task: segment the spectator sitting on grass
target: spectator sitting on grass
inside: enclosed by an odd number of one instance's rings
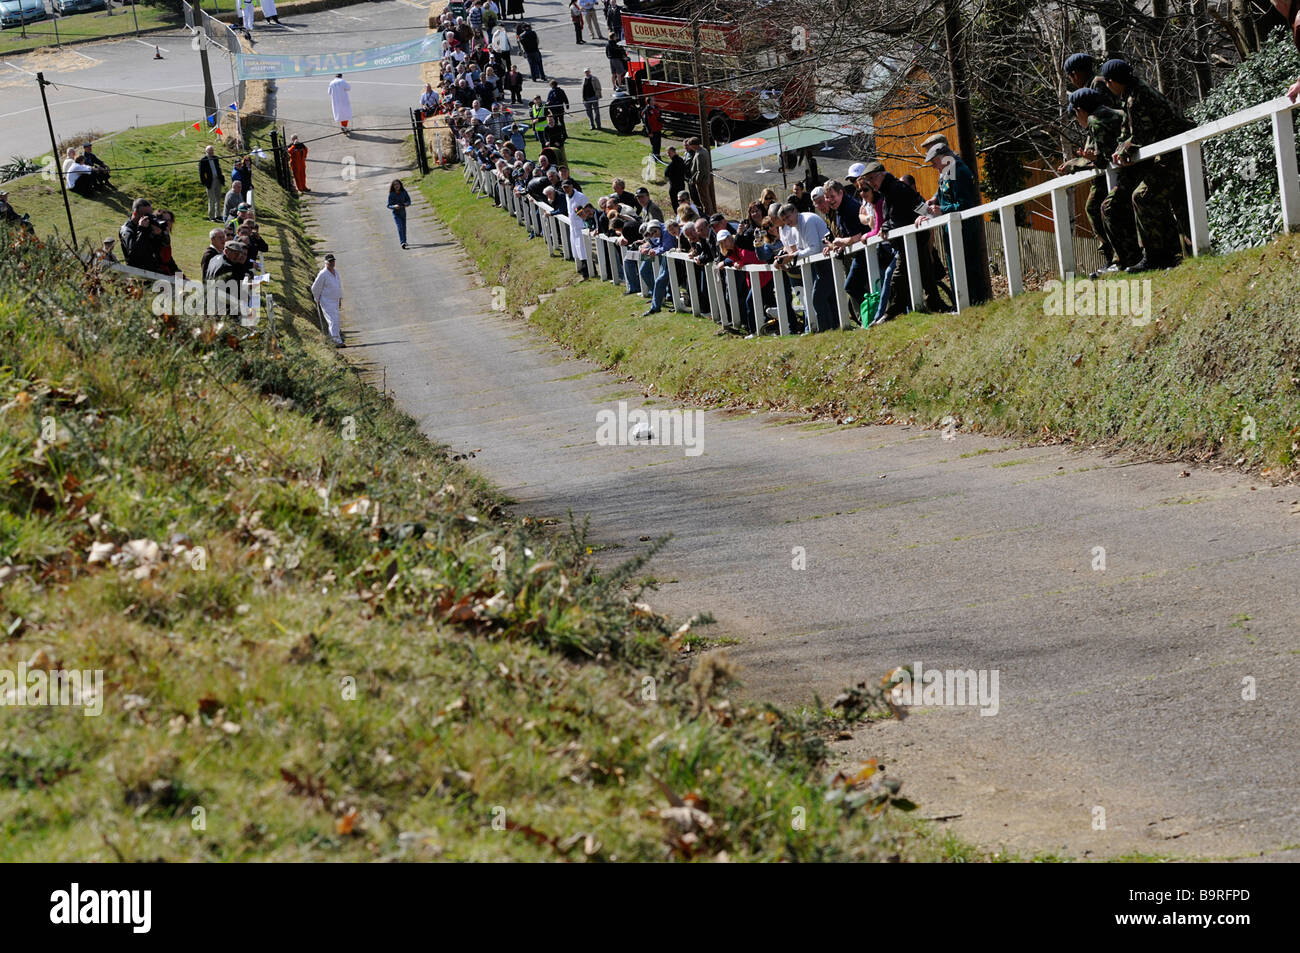
[[[25,214],[21,215],[8,203],[9,194],[7,191],[0,191],[0,223],[16,225],[29,232],[35,232],[30,223],[29,216]]]
[[[83,145],[82,153],[78,161],[92,168],[92,183],[95,191],[107,190],[111,188],[110,175],[111,171],[108,165],[94,153],[92,143],[88,142]]]
[[[67,189],[83,197],[91,197],[95,190],[94,169],[90,166],[77,161],[74,147],[69,147],[66,151],[63,169]]]

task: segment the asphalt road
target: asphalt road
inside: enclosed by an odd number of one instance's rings
[[[315,227],[338,257],[345,290],[345,356],[388,387],[433,437],[477,454],[474,464],[535,516],[590,518],[592,537],[616,558],[645,546],[644,538],[673,535],[651,568],[664,583],[651,604],[679,616],[710,610],[742,671],[744,695],[800,705],[905,664],[998,673],[997,714],[986,718],[974,707],[923,707],[906,720],[867,728],[840,745],[846,758],[880,756],[928,816],[947,816],[957,833],[989,846],[1108,857],[1136,851],[1177,856],[1298,858],[1300,614],[1294,595],[1300,555],[1300,493],[1226,471],[1135,463],[1101,454],[904,427],[842,427],[762,413],[705,412],[699,456],[677,447],[599,445],[597,411],[650,402],[627,380],[566,356],[523,323],[495,310],[472,265],[415,190],[408,251],[401,250],[383,196],[391,179],[408,171],[396,130],[414,93],[414,69],[352,76],[357,135],[314,141],[309,167]],[[277,103],[291,131],[321,130],[330,120],[323,79],[281,83]],[[557,0],[528,4],[556,56],[581,55]],[[348,46],[368,46],[370,20],[355,25]],[[264,41],[266,48],[302,49],[288,36]]]
[[[0,58],[0,122],[4,131],[4,155],[34,156],[49,153],[49,136],[35,75],[40,70],[55,85],[47,90],[55,132],[60,141],[85,132],[105,133],[130,127],[183,120],[196,121],[203,115],[203,84],[199,53],[183,30],[175,34],[151,34],[139,39],[133,37]],[[289,52],[365,48],[423,36],[427,19],[427,5],[408,0],[385,0],[338,9],[283,18],[283,28],[258,21],[254,31],[255,48]],[[229,57],[213,48],[209,56],[214,91],[225,105],[233,82]],[[357,74],[360,83],[416,83],[418,71],[392,71]],[[329,78],[281,82],[291,93],[293,85],[324,88]],[[282,107],[279,114],[287,123],[295,117]],[[164,58],[154,60],[156,44]]]
[[[799,705],[912,662],[934,669],[998,670],[998,710],[991,718],[973,707],[926,707],[904,721],[867,729],[841,745],[846,757],[882,756],[929,816],[950,816],[956,832],[994,848],[1059,851],[1083,857],[1128,854],[1295,858],[1300,837],[1297,683],[1300,679],[1300,612],[1292,595],[1300,563],[1300,494],[1228,472],[1143,464],[1062,448],[1021,448],[1007,441],[903,427],[837,427],[756,413],[715,411],[704,414],[702,454],[689,457],[681,447],[598,446],[597,411],[644,400],[639,388],[552,348],[524,324],[494,310],[470,263],[417,193],[410,221],[412,250],[401,251],[382,194],[403,162],[398,142],[357,138],[320,141],[312,155],[328,170],[355,159],[359,178],[312,203],[318,227],[339,259],[346,290],[347,356],[385,384],[434,437],[477,454],[474,464],[536,516],[590,518],[594,539],[627,556],[666,532],[674,537],[652,566],[664,585],[650,602],[679,616],[710,610],[743,671],[745,695]],[[320,98],[290,104],[298,114],[325,112]],[[374,124],[382,123],[382,97],[374,97]]]

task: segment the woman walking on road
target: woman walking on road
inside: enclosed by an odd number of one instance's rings
[[[387,205],[392,211],[401,245],[404,249],[408,247],[407,243],[406,222],[406,210],[411,204],[411,199],[400,179],[394,179],[391,184],[387,200]]]

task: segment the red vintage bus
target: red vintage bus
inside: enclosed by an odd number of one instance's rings
[[[806,31],[776,24],[771,6],[765,15],[729,21],[700,21],[699,26],[701,84],[704,88],[705,113],[713,143],[725,143],[742,128],[769,125],[759,104],[759,93],[768,89],[779,90],[781,120],[795,119],[813,106],[814,84]],[[651,97],[660,106],[666,126],[698,135],[699,119],[693,60],[694,41],[691,19],[627,13],[622,14],[623,44],[628,55],[628,95],[616,95],[609,108],[612,124],[621,134],[630,134],[641,121],[641,109]]]

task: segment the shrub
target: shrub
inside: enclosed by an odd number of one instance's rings
[[[1209,191],[1207,211],[1215,251],[1221,253],[1264,244],[1283,229],[1270,122],[1258,122],[1205,142],[1203,156]],[[1191,118],[1201,125],[1255,104],[1277,98],[1300,74],[1300,58],[1289,33],[1278,27],[1259,50],[1224,78],[1204,101],[1191,109]]]

